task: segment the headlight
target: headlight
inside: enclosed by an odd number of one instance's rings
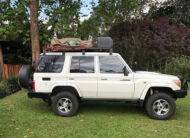
[[[178,79],[178,81],[173,81],[175,85],[178,85],[176,86],[181,87],[181,83]]]

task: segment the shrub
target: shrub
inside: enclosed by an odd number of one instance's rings
[[[163,69],[165,64],[167,63],[169,58],[178,56],[183,55],[190,55],[190,30],[186,27],[182,26],[178,26],[174,24],[170,24],[167,17],[157,18],[159,19],[150,20],[146,19],[142,20],[137,20],[134,22],[128,22],[128,21],[117,24],[111,28],[110,32],[110,36],[114,39],[114,51],[120,53],[125,59],[132,68],[135,66],[136,70],[159,70]]]
[[[172,58],[170,59],[168,64],[165,65],[165,73],[169,74],[178,75],[176,76],[187,78],[185,79],[190,80],[190,57],[186,56],[181,56],[183,57]]]
[[[0,98],[2,98],[13,93],[18,92],[16,91],[20,90],[20,88],[18,84],[18,77],[12,77],[8,78],[8,79],[1,82],[0,85]]]

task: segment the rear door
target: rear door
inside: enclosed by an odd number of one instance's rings
[[[54,84],[58,84],[65,81],[66,83],[66,77],[63,76],[62,72],[64,64],[65,58],[65,56],[63,55],[44,55],[46,56],[41,56],[39,59],[39,61],[34,74],[35,87],[35,91],[38,92],[51,92],[52,87]]]
[[[97,96],[97,78],[95,60],[96,60],[94,56],[82,55],[80,56],[72,56],[71,59],[70,67],[69,72],[68,79],[68,83],[73,85],[74,84],[78,89],[79,87],[80,93],[81,93],[83,98],[92,98]]]

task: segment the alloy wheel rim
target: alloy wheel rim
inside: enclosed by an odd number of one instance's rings
[[[158,116],[163,116],[167,114],[169,112],[170,108],[170,106],[168,102],[164,99],[160,99],[156,100],[153,104],[153,107],[152,107],[155,114],[160,115]]]
[[[57,107],[59,111],[63,113],[67,113],[71,111],[72,107],[72,101],[68,98],[60,98],[57,103]]]

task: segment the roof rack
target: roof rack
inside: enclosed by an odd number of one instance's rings
[[[64,52],[62,53],[69,52],[82,52],[84,56],[85,54],[85,52],[109,52],[111,56],[113,52],[113,49],[111,48],[107,49],[109,48],[102,48],[94,47],[90,48],[80,47],[59,47],[55,48],[51,47],[52,48],[48,50],[44,50],[43,53],[46,54],[44,53],[55,52]]]
[[[85,52],[109,52],[111,56],[112,55],[113,49],[112,50],[113,44],[113,39],[112,41],[111,37],[98,37],[97,40],[96,45],[94,47],[88,48],[87,48],[83,46],[71,46],[73,47],[69,46],[50,46],[50,44],[48,44],[48,45],[44,47],[44,49],[43,53],[46,54],[44,53],[55,52],[64,52],[62,53],[69,52],[82,52],[84,56],[85,54]]]

